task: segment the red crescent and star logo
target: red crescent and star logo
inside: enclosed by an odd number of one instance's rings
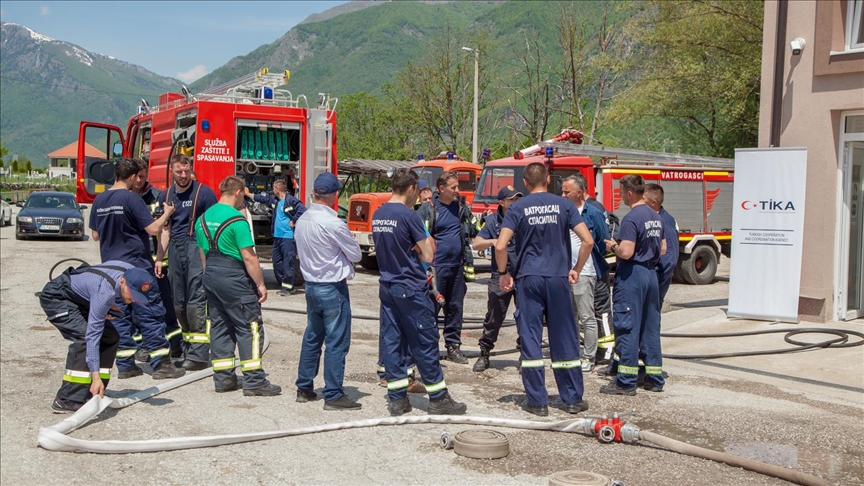
[[[757,203],[748,200],[744,200],[741,204],[742,209],[747,210],[749,210],[757,207]]]

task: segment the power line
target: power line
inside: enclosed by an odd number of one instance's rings
[[[72,90],[83,90],[97,93],[134,96],[140,97],[149,96],[158,96],[163,93],[133,93],[117,92],[101,90],[86,87],[76,86],[72,86],[56,84],[43,81],[34,81],[21,78],[11,77],[7,75],[0,75],[0,79],[2,79],[30,84],[38,84],[48,86],[50,87],[65,88]]]

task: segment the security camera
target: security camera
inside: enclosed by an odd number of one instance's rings
[[[798,37],[791,41],[790,46],[792,51],[792,55],[800,55],[803,50],[805,46],[805,39]]]

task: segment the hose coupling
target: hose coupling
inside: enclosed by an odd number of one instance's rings
[[[445,428],[442,432],[439,443],[442,449],[447,450],[453,449],[454,445],[453,439],[449,432]]]

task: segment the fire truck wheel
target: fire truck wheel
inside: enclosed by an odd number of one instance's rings
[[[691,283],[687,281],[682,270],[683,254],[682,259],[677,262],[675,268],[674,268],[672,277],[675,282],[688,284]]]
[[[699,245],[694,248],[691,254],[685,255],[682,261],[682,266],[681,275],[690,283],[696,285],[704,285],[713,282],[717,268],[717,255],[715,251],[707,245]]]
[[[372,270],[378,270],[379,268],[377,258],[368,254],[364,253],[361,258],[360,263],[365,269]]]

